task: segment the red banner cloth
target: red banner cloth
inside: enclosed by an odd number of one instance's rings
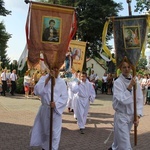
[[[29,10],[26,25],[26,34],[28,49],[29,50],[28,55],[28,62],[31,67],[32,67],[36,66],[39,62],[40,58],[40,52],[42,52],[44,56],[44,61],[46,65],[47,65],[49,69],[56,68],[60,68],[64,62],[66,52],[67,52],[70,41],[74,35],[77,29],[77,26],[75,10],[73,7],[68,7],[57,5],[47,4],[43,3],[31,2],[29,8]]]

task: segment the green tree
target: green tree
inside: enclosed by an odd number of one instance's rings
[[[138,12],[149,11],[150,9],[150,1],[148,0],[136,0],[136,2],[135,11]]]
[[[6,48],[8,47],[7,44],[8,41],[11,36],[11,35],[6,32],[5,26],[3,22],[0,22],[0,58],[2,62],[2,68],[7,67],[9,68],[10,59],[8,58],[6,52],[7,54]]]
[[[11,11],[6,10],[4,6],[4,1],[2,0],[0,0],[0,16],[6,16],[12,13],[11,12]]]
[[[58,4],[59,3],[58,0],[37,0],[37,2],[44,2],[54,4]]]
[[[150,14],[150,0],[136,0],[136,4],[135,9],[136,12],[146,12]],[[150,48],[150,29],[149,27],[147,38],[148,47]]]
[[[144,70],[143,71],[147,69],[146,64],[147,66],[147,60],[145,56],[145,58],[141,57],[138,62],[138,63],[136,68],[138,73],[140,70]]]
[[[0,59],[2,62],[2,66],[3,68],[6,67],[10,68],[9,67],[10,59],[8,58],[6,52],[7,52],[6,49],[8,46],[7,47],[7,43],[9,39],[10,37],[11,39],[11,35],[10,34],[6,32],[6,30],[5,26],[3,22],[0,22]],[[0,0],[0,16],[5,16],[10,14],[12,12],[5,9],[3,0]]]

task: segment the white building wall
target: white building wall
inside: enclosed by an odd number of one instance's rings
[[[102,77],[106,71],[106,70],[97,63],[94,59],[89,59],[91,60],[87,61],[87,68],[94,66],[92,67],[94,68],[90,68],[94,70],[94,74],[95,73],[100,77],[98,78],[102,79]],[[93,65],[92,66],[92,64],[93,64]]]

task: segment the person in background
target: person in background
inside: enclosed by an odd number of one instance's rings
[[[91,75],[90,73],[89,81],[94,83],[95,81],[96,73],[95,75],[94,70],[91,70]]]
[[[17,79],[16,70],[14,69],[11,74],[10,76],[11,86],[11,92],[10,90],[11,95],[14,95],[14,93],[16,89],[16,83]]]
[[[79,81],[73,85],[72,86],[72,92],[76,94],[76,99],[75,97],[76,103],[76,111],[77,123],[80,130],[80,133],[83,134],[84,134],[84,131],[86,122],[89,109],[90,103],[90,102],[94,102],[95,96],[96,96],[94,88],[91,82],[89,82],[87,78],[87,74],[85,72],[81,72],[80,81]]]
[[[10,80],[10,76],[11,74],[10,70],[7,70],[6,75],[7,80]]]
[[[78,97],[77,93],[75,93],[72,91],[72,87],[71,89],[73,96],[72,101],[72,105],[74,116],[74,117],[77,121],[77,114],[76,116],[77,108],[77,100],[76,100]],[[73,72],[73,74],[72,78],[74,78],[73,83],[72,81],[72,86],[78,83],[80,79],[81,75],[81,72],[79,71],[75,72],[77,71]]]
[[[104,92],[107,93],[107,74],[105,72],[102,78],[102,95]]]
[[[0,93],[2,96],[3,91],[2,93],[2,82],[0,80]]]
[[[96,94],[97,94],[98,87],[99,85],[98,86],[99,77],[96,73],[95,76],[94,83],[95,85],[94,86]]]
[[[29,74],[31,72],[27,71],[26,72],[24,76],[24,80],[23,84],[24,84],[25,98],[29,98],[29,94],[30,86],[31,78]]]
[[[3,96],[6,96],[7,86],[7,82],[6,71],[8,70],[4,69],[1,75],[2,87],[2,92]]]
[[[53,102],[51,102],[51,75],[49,74],[42,76],[41,77],[37,84],[35,85],[34,89],[34,93],[39,96],[41,97],[41,105],[38,112],[36,117],[34,123],[31,133],[30,146],[39,146],[43,149],[41,150],[49,150],[50,132],[50,109],[53,108],[53,116],[52,141],[52,150],[58,150],[61,136],[62,124],[62,114],[64,110],[66,107],[66,105],[68,97],[67,86],[64,80],[59,77],[58,74],[59,74],[59,70],[56,68],[54,68],[51,73],[55,78],[55,82],[53,94],[54,95]]]
[[[139,84],[141,85],[141,80],[142,82],[143,76],[141,74],[137,74],[139,75],[137,76]]]
[[[148,74],[147,79],[148,77],[147,82],[147,89],[146,100],[145,105],[148,104],[150,104],[150,74]]]
[[[130,73],[131,71],[131,67],[127,60],[123,60],[123,61],[121,64],[120,69],[122,73],[119,76],[114,82],[113,89],[113,102],[112,104],[115,111],[114,120],[114,137],[112,147],[107,150],[132,150],[131,144],[130,141],[130,132],[133,125],[138,126],[140,117],[143,115],[143,96],[142,91],[140,85],[137,81],[137,77],[136,76],[132,77]],[[133,86],[136,85],[136,98],[137,116],[136,115],[137,119],[138,120],[134,121],[134,111]]]
[[[107,79],[107,93],[108,95],[112,94],[113,81],[113,77],[111,73],[109,73]]]
[[[77,79],[78,75],[77,72],[73,70],[72,71],[72,77],[68,79],[70,80],[66,81],[66,82],[68,89],[68,99],[67,104],[68,112],[74,112],[74,93],[72,91],[72,85],[76,82],[78,81],[78,77]]]
[[[67,104],[68,112],[73,112],[73,105],[71,104],[73,104],[72,100],[73,102],[73,98],[72,85],[73,80],[72,77],[70,81],[66,81],[68,92],[68,97]]]
[[[141,81],[141,85],[143,94],[143,104],[146,104],[146,100],[147,92],[148,84],[147,79],[148,81],[147,76],[146,74],[145,74]]]
[[[6,74],[7,82],[7,92],[10,92],[11,85],[10,81],[10,77],[11,73],[10,70],[7,70]]]

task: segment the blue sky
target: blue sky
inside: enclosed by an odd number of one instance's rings
[[[29,5],[24,2],[24,0],[4,0],[5,4],[5,8],[8,10],[12,11],[12,15],[8,15],[7,17],[0,17],[0,21],[3,21],[5,25],[6,29],[6,31],[11,34],[12,34],[12,38],[9,39],[8,44],[7,52],[8,58],[9,56],[11,60],[18,60],[21,55],[21,54],[24,49],[26,42],[25,29],[25,25],[27,16],[28,8]],[[117,2],[123,2],[123,6],[124,10],[119,13],[121,17],[122,16],[127,16],[128,14],[128,5],[126,2],[126,0],[114,0]],[[132,0],[131,6],[132,10],[132,15],[137,15],[139,14],[134,12],[135,0]],[[111,43],[113,44],[112,40]]]

